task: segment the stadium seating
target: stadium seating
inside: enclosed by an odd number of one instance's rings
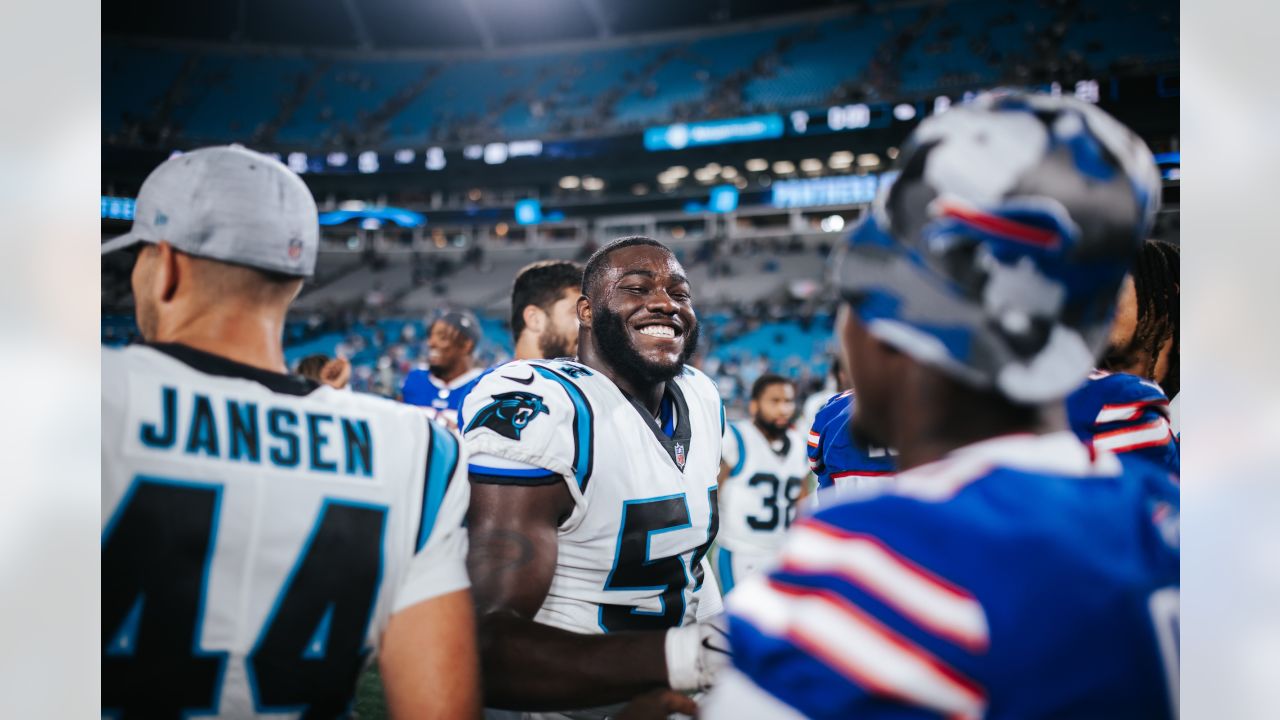
[[[103,48],[104,70],[123,91],[104,96],[103,129],[108,142],[131,140],[126,121],[165,126],[186,144],[240,140],[257,135],[257,142],[317,151],[346,145],[387,149],[443,142],[482,142],[585,132],[620,132],[697,115],[779,111],[825,104],[844,88],[858,85],[879,57],[875,79],[880,91],[908,96],[1034,78],[1051,58],[1068,58],[1076,71],[1100,74],[1117,64],[1156,63],[1178,58],[1177,14],[1155,0],[1133,0],[1120,4],[1097,0],[1058,5],[1039,0],[1011,0],[1001,3],[966,0],[946,4],[887,8],[818,22],[801,20],[770,27],[692,38],[632,41],[591,49],[539,51],[524,49],[494,56],[434,55],[427,59],[370,56],[362,58],[147,49],[108,42]]]

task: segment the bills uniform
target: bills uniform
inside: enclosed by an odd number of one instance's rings
[[[1081,440],[1092,443],[1095,447],[1118,454],[1135,454],[1176,473],[1180,473],[1180,442],[1172,427],[1169,400],[1158,385],[1135,375],[1097,370],[1091,373],[1086,382],[1066,399],[1069,422],[1073,431]]]
[[[796,503],[802,494],[808,469],[803,435],[793,428],[787,431],[777,446],[770,442],[753,422],[730,422],[724,443],[723,463],[731,469],[720,490],[721,523],[714,560],[722,592],[728,594],[735,584],[764,566],[775,553],[796,515]]]
[[[631,630],[661,630],[690,623],[721,611],[720,592],[704,558],[718,528],[717,484],[723,429],[722,406],[713,382],[689,366],[665,387],[660,422],[600,372],[569,360],[532,360],[507,363],[485,377],[467,399],[465,438],[473,458],[469,470],[473,482],[524,485],[566,484],[575,506],[558,530],[558,561],[546,600],[534,619],[571,632],[594,634]]]
[[[444,419],[453,427],[459,427],[458,417],[467,395],[490,369],[476,368],[461,375],[449,382],[445,382],[435,377],[428,368],[416,368],[407,373],[402,385],[401,396],[405,403],[422,407],[433,417]]]
[[[375,653],[390,615],[419,602],[468,587],[465,532],[461,525],[469,499],[465,454],[457,437],[408,406],[250,367],[180,345],[155,345],[103,350],[102,465],[102,701],[104,717],[334,717],[350,708],[357,675]]]
[[[854,391],[846,391],[833,397],[819,410],[809,431],[807,442],[807,451],[810,467],[816,477],[819,488],[861,489],[877,486],[893,478],[895,458],[892,450],[884,448],[862,448],[853,442],[849,427],[855,407]]]
[[[935,462],[901,473],[876,496],[843,499],[794,525],[773,572],[743,582],[728,600],[735,671],[722,677],[703,718],[979,718],[1165,718],[1177,713],[1179,620],[1179,494],[1167,471],[1141,460],[1095,451],[1065,431],[1042,436],[1010,435],[967,446]]]

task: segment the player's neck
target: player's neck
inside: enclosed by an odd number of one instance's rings
[[[433,375],[439,380],[444,383],[450,383],[473,369],[473,366],[469,359],[447,369],[442,368],[440,369],[432,368]]]
[[[159,343],[178,343],[256,368],[278,373],[288,373],[282,346],[284,318],[262,313],[228,312],[211,311],[189,318],[181,318],[168,322],[161,322],[154,337],[147,340]]]
[[[514,360],[524,360],[543,359],[539,343],[539,338],[530,332],[522,332],[515,345]]]
[[[1068,427],[1064,405],[1060,402],[1037,406],[1016,405],[1008,403],[971,405],[951,402],[917,407],[917,412],[911,413],[898,422],[899,430],[895,435],[899,470],[905,470],[935,461],[958,449],[992,438],[1015,434],[1042,434],[1064,430]]]
[[[580,335],[578,362],[599,372],[608,378],[626,395],[636,400],[651,414],[656,418],[660,412],[662,398],[666,382],[648,383],[633,379],[613,367],[595,348],[588,335]]]

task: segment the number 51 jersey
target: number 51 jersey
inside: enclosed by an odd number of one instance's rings
[[[703,560],[717,529],[717,475],[720,459],[723,416],[718,392],[706,376],[690,367],[665,386],[663,426],[601,373],[573,361],[513,361],[490,372],[469,395],[464,406],[465,436],[473,461],[469,471],[484,482],[519,485],[565,483],[576,506],[558,530],[558,561],[548,595],[535,620],[578,633],[665,629],[682,625],[721,610],[719,591]]]
[[[103,349],[102,450],[102,701],[104,717],[176,717],[338,716],[349,709],[359,672],[376,649],[388,618],[399,609],[469,586],[465,568],[466,536],[461,524],[469,499],[464,454],[457,438],[413,408],[370,396],[342,392],[295,377],[263,371],[179,345]]]

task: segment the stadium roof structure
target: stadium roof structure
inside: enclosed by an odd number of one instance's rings
[[[324,50],[495,50],[656,33],[770,19],[779,16],[835,8],[866,8],[871,0],[718,0],[449,0],[197,0],[178,4],[156,0],[105,0],[102,9],[103,34],[111,38],[240,46],[270,46]]]

